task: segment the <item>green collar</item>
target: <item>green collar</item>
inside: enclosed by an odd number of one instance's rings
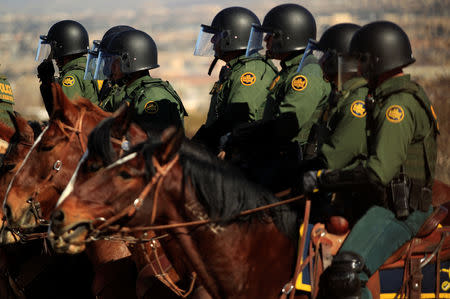
[[[74,67],[80,67],[84,69],[86,64],[87,58],[84,56],[72,60],[63,66],[61,70],[63,72],[65,72],[73,68]]]
[[[263,59],[263,56],[258,53],[257,53],[249,57],[245,56],[247,55],[242,55],[235,58],[229,61],[227,64],[228,65],[232,68],[236,65],[240,63],[242,63],[242,64],[248,61],[258,59]]]
[[[411,86],[411,82],[410,75],[406,74],[401,76],[390,78],[385,81],[379,86],[376,89],[374,94],[375,98],[383,98],[386,96],[396,92],[400,90],[404,90],[406,88]]]
[[[298,67],[299,64],[304,54],[305,53],[303,53],[281,62],[282,69],[286,69],[290,68],[294,66]]]
[[[366,85],[367,85],[367,80],[362,77],[355,77],[350,79],[343,84],[342,89],[344,91],[350,91],[350,92]]]

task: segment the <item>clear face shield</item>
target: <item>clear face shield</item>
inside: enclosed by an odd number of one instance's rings
[[[266,40],[267,37],[273,33],[269,32],[259,25],[253,24],[251,30],[247,46],[246,55],[248,57],[253,55],[264,49],[267,50],[263,45],[263,40]]]
[[[194,56],[208,56],[210,57],[215,55],[215,45],[220,39],[224,37],[222,33],[217,31],[211,27],[206,25],[201,25],[201,27],[197,40],[194,52]]]
[[[313,40],[314,39],[309,39],[307,46],[305,49],[303,56],[301,60],[297,69],[298,74],[300,72],[301,72],[305,64],[305,61],[308,56],[313,55],[320,61],[322,57],[324,54],[324,52],[319,49],[318,46],[317,41]]]
[[[100,80],[113,79],[114,75],[114,73],[120,70],[120,57],[117,55],[113,55],[108,53],[104,51],[100,51],[97,58],[95,70],[94,75],[94,80]]]
[[[35,61],[39,62],[40,63],[44,60],[52,57],[50,57],[50,56],[52,48],[50,43],[45,35],[41,35],[40,38],[37,48],[36,52]]]
[[[97,63],[98,53],[98,49],[100,44],[100,40],[94,40],[93,43],[91,50],[88,51],[88,53],[85,71],[83,80],[93,80],[94,78]]]

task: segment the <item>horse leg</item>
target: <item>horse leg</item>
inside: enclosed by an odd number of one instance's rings
[[[123,242],[105,241],[96,241],[96,242],[87,247],[87,253],[92,263],[95,270],[95,278],[92,286],[94,294],[99,298],[105,299],[116,298],[136,298],[136,270],[135,265],[131,258],[131,254],[127,247]]]

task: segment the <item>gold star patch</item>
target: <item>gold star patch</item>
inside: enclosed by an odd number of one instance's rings
[[[245,72],[247,73],[242,74],[240,78],[241,83],[245,86],[250,86],[254,84],[256,80],[256,75],[250,72]]]
[[[293,89],[297,91],[301,91],[305,89],[307,86],[307,84],[308,82],[306,77],[302,75],[296,75],[292,80],[291,85]]]
[[[398,123],[402,121],[405,115],[404,111],[402,107],[398,105],[391,105],[386,111],[386,116],[387,120],[393,123]]]
[[[356,117],[361,118],[365,117],[367,113],[365,107],[365,102],[361,100],[357,100],[353,102],[350,109],[352,114]]]
[[[159,109],[158,105],[155,101],[151,101],[151,100],[147,102],[144,107],[144,111],[149,114],[155,114],[157,113]]]
[[[63,86],[68,87],[70,87],[74,85],[75,83],[75,79],[74,77],[69,75],[64,78],[62,82]]]

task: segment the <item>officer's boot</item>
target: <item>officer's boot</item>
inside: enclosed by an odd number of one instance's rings
[[[325,270],[320,279],[319,288],[319,294],[318,298],[323,299],[329,299],[333,298],[338,299],[361,299],[361,289],[363,284],[358,275],[363,271],[367,273],[369,272],[365,266],[363,258],[359,255],[352,252],[341,252],[333,258],[333,261],[329,268]]]

